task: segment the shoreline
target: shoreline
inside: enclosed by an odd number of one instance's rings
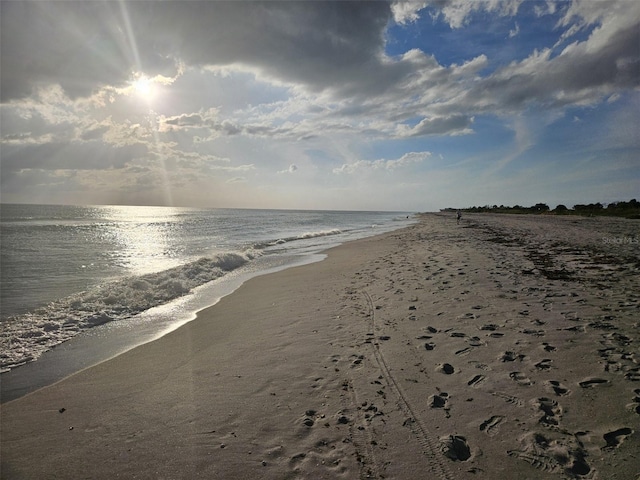
[[[182,312],[163,314],[169,304],[181,306],[186,295],[190,297],[202,291],[204,297],[219,296],[205,288],[213,281],[243,272],[267,270],[297,256],[309,255],[354,238],[373,235],[375,225],[379,233],[397,228],[410,222],[398,219],[397,214],[377,212],[288,212],[260,211],[159,209],[152,212],[131,207],[111,211],[109,207],[29,208],[23,205],[3,213],[3,261],[2,318],[0,322],[0,372],[5,372],[36,360],[45,352],[77,336],[109,323],[116,332],[122,324],[133,324],[153,310],[159,313],[158,323],[172,323],[170,316],[184,316]],[[163,242],[144,244],[133,232],[143,233],[151,238],[164,238]],[[112,244],[105,240],[114,236],[123,240]],[[22,234],[29,247],[20,246]],[[206,301],[188,315],[210,304]],[[206,232],[218,232],[211,239]],[[89,237],[81,236],[87,228]],[[54,230],[60,234],[50,238]],[[34,254],[21,255],[23,250]],[[97,232],[105,228],[104,236]],[[75,246],[70,238],[78,240]]]
[[[631,245],[598,244],[597,239],[637,233],[600,219],[583,226],[542,220],[533,223],[466,214],[458,227],[453,217],[422,214],[420,222],[403,229],[343,244],[328,251],[326,260],[250,279],[230,295],[199,313],[197,319],[158,339],[2,406],[2,478],[41,478],[51,474],[69,478],[421,478],[426,470],[434,478],[632,478],[640,470],[640,438],[636,427],[640,412],[640,370],[634,347],[639,342],[637,252]],[[611,249],[607,253],[594,253],[589,244]]]
[[[85,369],[116,357],[132,349],[154,341],[195,319],[198,313],[216,304],[222,298],[233,293],[245,282],[257,276],[265,275],[285,269],[321,261],[324,255],[317,253],[302,256],[265,258],[271,262],[261,268],[241,268],[198,288],[190,294],[146,311],[131,318],[94,327],[46,351],[37,359],[0,374],[0,404],[15,400],[30,393],[58,382]]]

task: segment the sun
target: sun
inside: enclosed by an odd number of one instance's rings
[[[145,75],[138,75],[131,83],[132,90],[136,95],[145,100],[149,101],[154,97],[155,93],[155,83],[153,79],[148,77]]]

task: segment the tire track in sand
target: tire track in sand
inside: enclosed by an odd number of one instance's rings
[[[350,402],[355,408],[355,421],[349,423],[350,438],[356,450],[356,459],[360,468],[360,479],[380,479],[385,477],[381,473],[381,469],[373,448],[374,440],[371,432],[367,425],[366,419],[360,406],[361,404],[358,398],[357,393],[351,381],[348,380],[343,383],[343,389],[349,394]]]
[[[393,375],[390,370],[378,343],[372,341],[374,356],[381,372],[387,383],[396,394],[398,406],[407,418],[404,425],[408,426],[422,447],[422,451],[426,458],[433,474],[442,480],[455,480],[441,457],[438,442],[428,430],[415,412],[402,388]],[[375,334],[376,328],[375,308],[371,297],[367,291],[363,290],[364,295],[368,306],[371,332]]]

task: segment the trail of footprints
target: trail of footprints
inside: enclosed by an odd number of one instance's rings
[[[559,380],[548,379],[542,382],[550,395],[535,398],[530,401],[531,408],[538,413],[538,424],[547,431],[524,436],[522,440],[522,448],[507,451],[508,455],[525,461],[537,469],[551,473],[561,473],[572,478],[586,478],[594,472],[588,461],[588,453],[579,436],[585,432],[570,433],[561,427],[563,408],[560,402],[561,398],[572,394],[572,389]],[[458,330],[439,331],[433,327],[428,326],[424,329],[429,335],[420,334],[414,338],[425,341],[426,352],[438,351],[438,334],[467,340],[468,346],[454,351],[457,357],[467,357],[478,346],[482,344],[477,337],[469,337]],[[626,438],[634,433],[633,428],[625,426],[605,433],[602,437],[605,445],[600,449],[605,452],[614,450],[620,446]],[[493,415],[480,422],[478,429],[492,438],[499,433],[500,426],[509,420],[506,415]],[[514,351],[505,351],[497,357],[497,362],[507,364],[520,364],[528,361],[527,356]],[[598,377],[588,377],[577,383],[579,390],[597,389],[610,384],[610,380]],[[535,382],[524,371],[514,370],[507,375],[520,387],[531,387]],[[448,393],[440,392],[431,396],[428,401],[431,408],[449,409]],[[490,391],[489,393],[518,408],[523,408],[527,404],[521,398],[499,391]],[[465,381],[467,386],[473,388],[483,388],[488,374],[475,374]],[[543,358],[533,365],[536,371],[545,373],[553,368],[553,358]],[[632,403],[628,404],[629,409],[640,415],[640,388],[633,390]],[[437,363],[436,371],[450,375],[456,372],[456,367],[448,363]],[[626,337],[622,338],[608,335],[602,343],[608,346],[612,340],[618,343],[627,341]],[[493,324],[486,324],[480,327],[480,331],[493,332],[499,328]],[[470,360],[466,362],[484,370],[493,370],[490,366]],[[543,351],[549,353],[558,349],[546,342],[542,342]],[[633,381],[637,379],[628,372],[636,373],[634,369],[625,369],[626,378]],[[611,350],[609,346],[605,350],[607,356],[611,355]]]
[[[520,448],[507,450],[506,454],[524,461],[542,471],[567,475],[572,478],[590,478],[595,474],[584,441],[587,432],[569,432],[562,425],[564,411],[561,398],[574,394],[608,386],[610,380],[596,376],[583,379],[571,387],[556,379],[547,378],[557,369],[552,357],[559,347],[544,340],[549,326],[533,312],[537,311],[553,312],[553,295],[543,295],[544,289],[523,285],[518,275],[514,275],[514,262],[508,261],[496,261],[496,267],[489,272],[496,289],[503,292],[503,298],[515,300],[527,291],[533,303],[525,303],[518,315],[532,324],[530,328],[520,328],[518,332],[534,340],[539,339],[540,349],[550,357],[539,358],[533,363],[528,356],[515,350],[505,350],[494,361],[503,366],[514,365],[508,376],[524,392],[537,383],[541,383],[547,391],[547,396],[538,396],[527,401],[505,392],[491,390],[492,383],[486,380],[496,373],[491,366],[474,359],[474,352],[493,340],[501,340],[523,322],[514,322],[505,329],[505,325],[487,321],[482,314],[483,306],[479,305],[456,319],[463,328],[453,326],[445,330],[439,330],[431,326],[421,327],[413,339],[421,342],[423,355],[432,360],[436,372],[450,376],[460,372],[455,362],[439,362],[439,338],[459,339],[461,347],[452,351],[464,366],[469,365],[485,371],[467,376],[464,381],[469,389],[483,390],[515,408],[528,408],[535,413],[540,430],[527,433],[520,438]],[[418,300],[409,293],[414,290],[424,290],[428,293],[435,289],[440,292],[465,286],[467,272],[461,267],[456,269],[453,262],[436,250],[428,262],[422,262],[424,277],[414,268],[406,268],[412,261],[395,263],[389,258],[382,259],[393,274],[384,278],[386,292],[396,300],[408,301],[408,314],[404,320],[417,321],[421,319],[414,304]],[[596,330],[602,331],[602,347],[598,351],[606,373],[620,373],[627,381],[640,381],[640,370],[637,360],[628,347],[634,340],[617,332],[611,317],[606,315],[590,322],[581,318],[576,312],[569,309],[559,313],[566,322],[573,322],[561,329],[574,335]],[[441,452],[452,460],[466,461],[472,458],[472,449],[463,435],[451,434],[440,438]],[[496,437],[504,425],[513,421],[505,411],[496,413],[478,421],[477,428],[489,437]],[[635,433],[631,427],[623,426],[602,434],[602,452],[612,451],[619,447],[627,437]],[[427,404],[432,409],[441,409],[449,418],[451,407],[451,399],[448,393],[439,390],[428,397]],[[634,390],[628,408],[640,416],[640,388]],[[389,335],[379,336],[371,335],[367,343],[378,343],[391,339]],[[369,298],[372,318],[382,305],[374,305]],[[354,356],[352,368],[358,368],[363,356]],[[383,327],[397,329],[393,323],[387,320]],[[467,334],[468,328],[475,328],[479,334]],[[377,393],[383,398],[387,397],[382,387]],[[459,295],[467,295],[470,290],[462,288]],[[409,417],[408,424],[415,423],[418,419]],[[369,271],[371,283],[376,274]],[[448,474],[441,471],[441,477],[446,478]],[[582,304],[579,298],[574,304]]]

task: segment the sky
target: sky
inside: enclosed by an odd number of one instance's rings
[[[10,203],[170,205],[178,206],[350,210],[424,211],[480,205],[548,205],[622,201],[640,197],[640,3],[636,0],[433,0],[424,2],[234,1],[1,1],[0,134],[0,201]]]

